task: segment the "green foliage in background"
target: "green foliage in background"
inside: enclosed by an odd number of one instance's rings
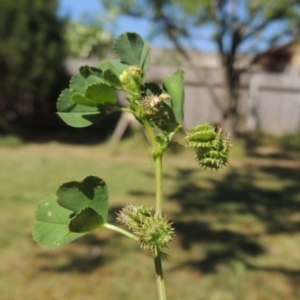
[[[58,1],[54,0],[45,1],[41,0],[25,0],[21,1],[0,1],[0,88],[1,100],[5,102],[6,109],[10,108],[14,111],[19,96],[23,93],[33,94],[36,101],[47,101],[52,91],[55,83],[62,72],[62,64],[65,57],[65,50],[63,33],[64,31],[64,21],[57,18],[57,9]]]
[[[66,25],[65,38],[66,45],[67,49],[67,56],[73,58],[78,58],[103,57],[108,54],[112,47],[112,38],[111,34],[104,29],[102,22],[94,22],[87,24],[72,21],[68,21]]]

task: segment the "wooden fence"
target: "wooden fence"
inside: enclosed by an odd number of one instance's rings
[[[247,126],[250,131],[258,127],[262,132],[274,135],[279,135],[295,133],[300,130],[300,76],[293,76],[286,74],[255,74],[251,76],[249,84],[249,95],[248,100],[249,104],[248,109],[248,122]]]
[[[239,113],[239,123],[238,127],[240,131],[251,131],[257,129],[266,134],[277,135],[291,134],[300,130],[300,75],[276,74],[245,74],[242,79],[242,84],[238,109]],[[226,101],[224,79],[222,71],[218,69],[211,69],[205,70],[185,68],[185,120],[184,127],[188,129],[202,122],[209,122],[213,124],[219,123],[221,119],[221,113],[212,96],[211,89],[220,102]],[[178,68],[165,66],[153,66],[147,76],[147,80],[162,83],[165,78],[173,73]],[[97,66],[99,61],[86,60],[86,61],[69,60],[66,65],[70,75],[77,71],[79,66],[84,64]]]
[[[257,129],[266,134],[275,135],[281,135],[294,133],[300,130],[300,76],[294,76],[286,74],[247,74],[242,77],[242,84],[238,109],[239,113],[239,131],[251,131]],[[220,101],[226,101],[225,96],[226,95],[224,82],[224,78],[221,71],[215,70],[211,71],[203,70],[187,70],[185,76],[185,128],[188,129],[202,122],[218,123],[221,119],[221,113],[213,98],[210,88]],[[164,79],[175,71],[175,68],[163,67],[153,67],[148,76],[148,79],[161,83]]]

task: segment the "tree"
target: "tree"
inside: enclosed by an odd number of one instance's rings
[[[65,21],[58,19],[56,15],[57,7],[57,0],[46,1],[40,0],[25,0],[21,1],[0,1],[0,116],[3,125],[5,118],[5,112],[9,111],[17,115],[31,113],[34,107],[51,99],[55,103],[57,95],[51,97],[55,84],[62,73],[65,50],[63,39],[64,25]]]
[[[102,24],[96,21],[93,22],[87,25],[81,22],[80,23],[72,21],[68,21],[66,28],[65,37],[68,57],[84,58],[88,58],[93,56],[102,57],[106,55],[112,48],[112,38],[111,34],[104,30],[104,28]]]
[[[240,87],[241,83],[241,74],[250,67],[260,53],[273,46],[279,44],[285,40],[295,38],[298,32],[299,26],[293,26],[299,19],[299,0],[278,0],[274,1],[264,0],[191,0],[182,1],[178,0],[169,1],[165,0],[129,0],[125,1],[117,0],[103,0],[106,7],[119,7],[119,13],[141,18],[146,18],[150,21],[154,28],[152,36],[163,35],[169,39],[183,56],[192,63],[188,48],[196,40],[198,45],[201,40],[201,30],[205,27],[210,28],[212,33],[209,38],[219,53],[224,71],[227,93],[227,97],[221,101],[215,96],[212,88],[209,89],[215,102],[222,114],[222,123],[227,123],[227,127],[232,133],[236,130]],[[246,66],[241,67],[239,63],[241,53],[249,54],[253,57]],[[209,88],[209,82],[205,82]]]

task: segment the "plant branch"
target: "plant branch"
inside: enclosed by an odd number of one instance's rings
[[[153,148],[155,149],[156,148],[158,143],[157,143],[153,129],[151,126],[151,125],[147,119],[144,119],[143,122],[144,125],[150,140]]]
[[[138,240],[138,238],[133,234],[129,232],[128,231],[111,224],[107,223],[105,223],[104,226],[105,228],[110,229],[119,233],[120,233],[125,236],[135,240]]]

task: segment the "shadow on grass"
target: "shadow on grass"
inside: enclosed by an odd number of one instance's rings
[[[171,217],[174,222],[176,236],[183,250],[192,251],[193,245],[200,245],[205,255],[199,253],[199,259],[187,260],[174,268],[178,269],[188,267],[199,270],[203,273],[215,272],[221,264],[227,264],[233,261],[239,261],[251,269],[259,269],[259,267],[250,266],[249,259],[269,252],[262,244],[259,237],[263,235],[287,234],[300,231],[300,220],[291,217],[300,211],[299,186],[300,170],[295,168],[277,164],[275,159],[273,165],[267,166],[259,161],[255,165],[245,164],[242,170],[237,168],[229,168],[223,177],[218,175],[214,177],[210,175],[199,180],[199,169],[177,168],[175,174],[171,180],[177,183],[177,189],[166,197],[168,201],[175,201],[180,207],[180,211]],[[298,271],[278,268],[269,269],[285,274],[298,275]],[[136,190],[129,193],[142,197],[146,195],[143,191]]]
[[[37,254],[38,259],[43,261],[42,265],[39,270],[41,272],[57,272],[61,273],[68,272],[89,273],[98,268],[99,268],[113,259],[112,257],[105,255],[105,259],[102,253],[102,249],[107,243],[107,241],[100,239],[93,234],[87,234],[87,235],[75,241],[68,245],[58,248],[54,251],[41,252]],[[85,254],[81,253],[84,247]]]
[[[240,256],[246,255],[251,256],[256,256],[264,253],[264,248],[247,235],[225,229],[215,230],[211,228],[208,224],[197,221],[180,221],[175,223],[175,231],[178,238],[183,249],[188,250],[195,244],[202,244],[206,249],[206,253],[205,258],[197,260],[188,260],[174,269],[179,269],[187,267],[200,270],[203,273],[208,273],[216,271],[220,264],[225,264],[233,260],[240,260]]]
[[[283,232],[300,229],[299,222],[291,221],[290,215],[300,210],[300,202],[295,198],[299,192],[298,178],[300,178],[300,171],[293,168],[279,167],[259,167],[260,171],[271,174],[277,177],[275,180],[279,185],[281,180],[289,180],[294,182],[288,184],[281,188],[268,188],[260,187],[258,180],[255,175],[258,170],[251,168],[246,169],[247,175],[241,175],[238,170],[232,168],[222,180],[208,179],[212,188],[208,189],[194,182],[192,176],[194,171],[188,174],[190,171],[178,169],[178,182],[183,182],[173,194],[169,195],[169,199],[178,202],[182,208],[181,212],[177,217],[191,213],[211,213],[221,218],[229,214],[233,217],[240,215],[252,215],[272,232]]]
[[[255,230],[251,227],[260,226],[260,232],[269,235],[296,232],[300,231],[300,220],[296,220],[290,217],[300,211],[299,186],[300,170],[293,168],[273,166],[268,167],[262,166],[248,166],[242,173],[237,169],[231,168],[222,180],[212,178],[207,179],[211,188],[207,188],[195,181],[195,171],[188,169],[177,169],[176,181],[181,183],[176,191],[168,196],[169,200],[178,202],[182,210],[174,218],[182,221],[175,222],[176,234],[183,248],[188,249],[195,244],[202,244],[206,251],[206,255],[203,259],[186,261],[181,267],[189,266],[198,269],[202,272],[210,272],[215,271],[220,263],[227,263],[233,260],[244,261],[247,266],[247,257],[261,255],[266,251],[256,237]],[[281,188],[273,187],[264,187],[264,181],[270,180],[267,176],[273,176],[273,181],[279,185],[282,180],[289,180]],[[239,230],[239,221],[245,229],[245,221],[249,229]],[[261,183],[258,179],[258,170],[263,178]],[[289,274],[289,269],[283,273]],[[202,219],[209,221],[198,221]]]

